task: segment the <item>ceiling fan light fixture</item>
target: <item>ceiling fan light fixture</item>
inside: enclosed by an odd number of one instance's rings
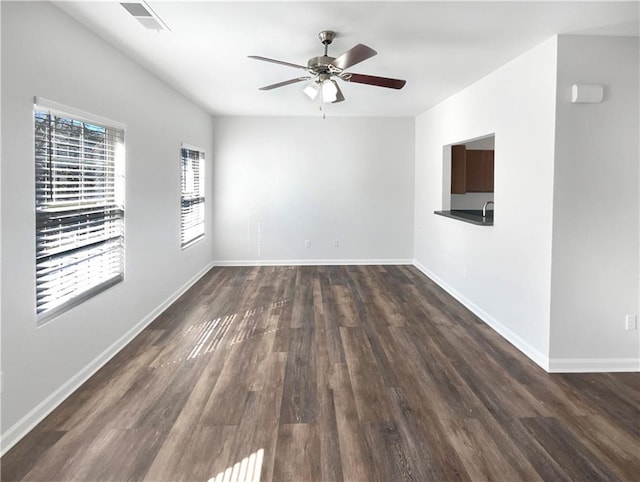
[[[259,90],[270,90],[288,85],[313,79],[302,91],[312,100],[319,99],[323,103],[340,103],[345,101],[345,97],[335,79],[358,84],[364,84],[395,89],[401,89],[406,84],[405,80],[346,72],[345,70],[376,55],[376,51],[362,44],[358,44],[337,57],[328,56],[328,47],[336,36],[334,31],[323,31],[318,34],[324,48],[324,55],[310,58],[306,66],[260,56],[250,55],[249,58],[304,70],[308,75],[269,85],[259,88]]]
[[[322,101],[325,103],[332,103],[337,100],[338,88],[335,80],[327,79],[322,82]]]
[[[309,83],[303,90],[303,91],[311,100],[315,100],[320,90],[320,87],[316,81]]]

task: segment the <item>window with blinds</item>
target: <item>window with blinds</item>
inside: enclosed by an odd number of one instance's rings
[[[181,247],[184,248],[194,243],[204,237],[205,232],[204,215],[204,163],[205,153],[200,149],[188,147],[183,145],[181,149]]]
[[[34,112],[35,132],[36,252],[36,307],[38,322],[51,318],[124,279],[124,128],[112,127],[37,105]]]

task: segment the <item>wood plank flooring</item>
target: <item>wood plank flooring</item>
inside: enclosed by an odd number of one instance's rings
[[[640,481],[640,374],[598,374],[548,375],[412,266],[327,266],[214,268],[1,459],[1,481],[311,481],[518,481],[523,480]]]

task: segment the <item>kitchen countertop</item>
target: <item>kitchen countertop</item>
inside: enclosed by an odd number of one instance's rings
[[[434,211],[434,213],[438,215],[473,224],[483,226],[493,226],[493,217],[494,213],[493,210],[486,210],[486,217],[483,218],[482,214],[482,210],[452,210],[450,211]]]

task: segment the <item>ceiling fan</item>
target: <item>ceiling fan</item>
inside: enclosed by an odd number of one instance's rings
[[[335,79],[337,78],[347,82],[351,82],[395,89],[401,89],[406,84],[405,80],[382,77],[346,72],[345,70],[377,54],[377,52],[366,45],[358,44],[337,57],[328,57],[328,47],[336,37],[336,32],[325,30],[318,34],[320,40],[324,46],[324,55],[309,59],[306,66],[291,63],[259,56],[249,56],[249,58],[287,66],[307,71],[309,75],[295,78],[262,87],[258,90],[269,90],[300,82],[312,80],[303,90],[312,100],[317,98],[320,93],[323,103],[336,103],[346,100]]]

